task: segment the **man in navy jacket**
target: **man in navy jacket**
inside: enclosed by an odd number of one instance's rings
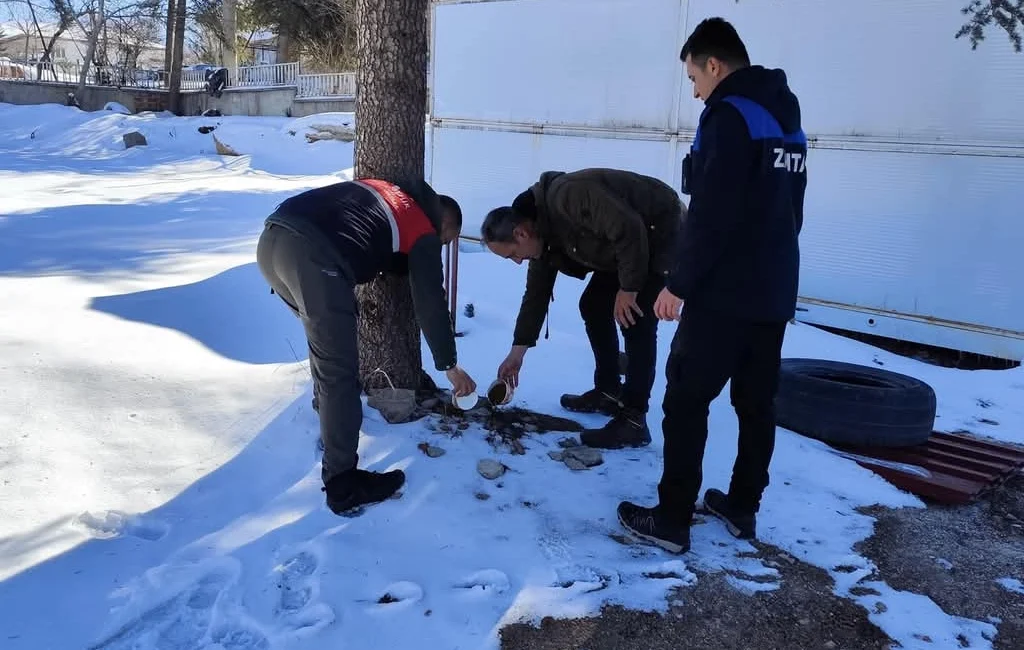
[[[663,407],[664,467],[657,506],[649,509],[625,501],[617,508],[621,523],[631,531],[677,554],[689,549],[689,527],[700,487],[710,404],[731,379],[731,401],[739,420],[738,452],[728,493],[709,488],[704,497],[704,508],[722,519],[732,534],[743,539],[756,536],[755,514],[769,480],[768,470],[775,443],[774,403],[786,322],[795,315],[799,267],[798,237],[803,221],[807,145],[800,119],[800,108],[783,71],[751,65],[744,44],[732,26],[719,17],[699,23],[680,51],[696,96],[706,102],[690,152],[683,164],[683,192],[691,196],[673,270],[654,308],[660,320],[679,320],[666,368],[667,382]]]

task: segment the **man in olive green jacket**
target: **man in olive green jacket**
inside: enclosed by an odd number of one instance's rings
[[[562,394],[561,405],[570,411],[609,414],[613,419],[603,428],[585,431],[580,440],[588,446],[613,449],[648,445],[651,439],[646,420],[650,395],[656,372],[657,318],[652,307],[673,267],[674,243],[686,211],[675,190],[660,180],[628,171],[596,168],[569,172],[545,171],[537,182],[517,197],[511,206],[495,208],[486,216],[482,228],[482,240],[493,253],[520,264],[529,259],[526,289],[517,319],[511,351],[498,370],[499,377],[516,385],[526,351],[536,344],[553,295],[553,288],[558,272],[580,279],[592,274],[578,305],[595,358],[594,387],[581,394]],[[620,383],[617,322],[622,329],[627,359],[624,385]]]

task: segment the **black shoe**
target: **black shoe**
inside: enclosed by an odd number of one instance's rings
[[[618,391],[605,391],[595,388],[579,395],[573,394],[562,394],[560,402],[562,407],[570,411],[581,413],[593,413],[614,416],[621,410],[622,406],[619,400]]]
[[[740,539],[754,539],[756,535],[756,514],[740,512],[731,506],[727,495],[719,490],[712,488],[706,491],[703,500],[704,508],[710,513],[722,520],[731,534]]]
[[[400,470],[394,470],[384,473],[373,472],[360,469],[353,469],[336,476],[322,489],[326,494],[327,505],[336,515],[352,515],[358,513],[362,506],[379,502],[389,499],[401,488],[405,481],[405,473]]]
[[[580,436],[581,444],[589,447],[605,449],[620,449],[626,447],[644,447],[650,444],[651,436],[646,420],[646,415],[636,410],[624,408],[616,416],[601,428],[593,429],[585,429]]]
[[[620,503],[617,509],[619,521],[633,535],[656,545],[674,554],[680,554],[688,552],[690,548],[690,531],[688,523],[682,523],[670,520],[657,508],[647,508],[625,501]]]

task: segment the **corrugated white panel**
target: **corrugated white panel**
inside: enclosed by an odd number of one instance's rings
[[[812,150],[808,164],[809,184],[804,232],[801,237],[802,261],[801,296],[939,319],[1024,332],[1024,191],[1019,180],[1024,177],[1024,158],[1007,158],[826,150]]]
[[[542,135],[504,131],[440,127],[433,130],[432,186],[439,192],[450,194],[459,201],[464,213],[464,234],[476,237],[486,212],[496,207],[510,204],[517,194],[528,188],[545,170],[570,171],[587,167],[610,167],[630,170],[667,180],[666,174],[671,158],[669,143],[665,141],[626,140],[597,137]]]
[[[1009,330],[1024,338],[1024,191],[1019,180],[1024,177],[1024,158],[825,149],[813,148],[809,154],[804,226],[800,239],[802,257],[800,295],[804,299],[907,315],[930,321],[939,320],[995,330]],[[689,144],[680,143],[674,175]]]
[[[953,39],[964,19],[958,10],[967,2],[936,2],[932,0],[859,0],[855,2],[825,2],[821,0],[787,0],[783,2],[690,0],[687,18],[687,36],[704,17],[721,16],[733,23],[744,40],[754,63],[786,69],[791,85],[802,101],[804,128],[810,134],[886,136],[911,139],[978,140],[1024,144],[1024,56],[1014,52],[1006,36],[995,26],[975,52],[967,39]],[[702,107],[692,96],[692,88],[688,83],[683,86],[683,106]],[[695,116],[693,111],[680,111],[680,128],[693,128]],[[634,20],[623,14],[621,21]]]
[[[681,0],[543,0],[436,5],[434,10],[433,91],[433,117],[558,125],[671,129],[671,111],[676,98]]]

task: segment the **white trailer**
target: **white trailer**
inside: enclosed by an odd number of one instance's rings
[[[1015,53],[1005,35],[995,27],[977,50],[954,36],[962,21],[962,0],[863,0],[853,3],[804,0],[436,0],[431,7],[430,102],[428,173],[437,189],[457,196],[464,207],[467,235],[476,235],[484,213],[507,203],[544,171],[609,166],[650,174],[680,188],[681,161],[691,143],[702,103],[694,98],[678,54],[686,37],[703,18],[720,15],[735,24],[755,64],[784,68],[802,104],[803,123],[810,144],[798,320],[1016,360],[1024,359],[1024,54]]]

